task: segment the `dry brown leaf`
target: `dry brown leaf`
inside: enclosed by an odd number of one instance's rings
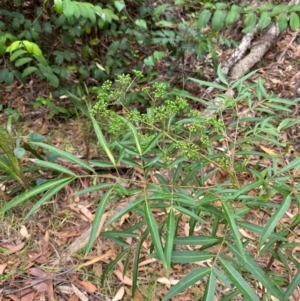
[[[151,264],[154,262],[158,261],[159,260],[152,258],[154,259],[149,259],[145,260],[142,262],[140,262],[138,266],[141,267],[146,265]]]
[[[249,234],[243,229],[239,229],[239,231],[242,235],[244,237],[252,240],[256,240],[255,237],[254,237]]]
[[[48,262],[48,260],[46,256],[42,256],[38,257],[35,261],[37,263],[43,264],[44,263]]]
[[[94,217],[93,215],[84,205],[78,204],[78,208],[83,215],[84,213],[84,216],[88,218],[90,222],[93,221]]]
[[[25,245],[25,242],[23,242],[17,245],[11,245],[5,244],[1,245],[2,247],[7,249],[9,250],[9,254],[12,254],[17,252],[23,249]]]
[[[34,289],[39,292],[44,292],[48,291],[48,284],[44,282],[40,282],[33,286]]]
[[[100,277],[102,275],[103,271],[102,265],[98,265],[98,267],[97,265],[94,271],[94,275],[97,277]]]
[[[7,263],[2,263],[4,264],[0,264],[0,275],[3,274],[3,273],[5,270],[7,266]]]
[[[40,278],[48,278],[52,275],[50,274],[49,274],[46,272],[36,267],[32,268],[29,271],[30,275]]]
[[[171,285],[174,285],[178,283],[180,281],[172,278],[169,279],[165,277],[161,277],[157,279],[157,282],[164,284],[165,284],[168,289],[170,289]]]
[[[120,271],[114,271],[114,273],[118,278],[123,283],[127,285],[132,286],[132,279],[131,279],[127,276],[125,275],[123,279],[123,273]]]
[[[47,294],[48,298],[48,301],[55,301],[54,291],[53,286],[53,282],[52,280],[48,280],[47,282],[48,286]]]
[[[7,295],[7,297],[14,301],[20,301],[20,299],[15,295]]]
[[[42,250],[42,254],[46,254],[47,250],[48,252],[49,242],[49,231],[47,230],[46,229],[44,237],[42,241],[43,243]]]
[[[261,145],[260,146],[261,150],[268,154],[269,155],[273,156],[277,156],[277,154],[272,150],[268,148]]]
[[[63,294],[65,294],[72,295],[74,292],[72,288],[73,287],[71,287],[68,285],[60,285],[62,286],[58,286],[57,289]]]
[[[88,301],[88,297],[83,293],[73,284],[71,284],[72,286],[72,288],[74,292],[79,298],[81,301]]]
[[[80,267],[87,266],[91,265],[99,261],[103,261],[105,259],[112,257],[113,253],[112,251],[108,251],[108,252],[100,256],[98,256],[81,265],[80,266]]]
[[[67,260],[69,257],[80,249],[85,247],[89,239],[91,230],[91,227],[85,231],[70,245],[68,247],[65,253],[62,257],[63,260]],[[97,238],[100,233],[107,217],[107,213],[106,213],[104,214],[103,214],[96,236]]]
[[[121,287],[120,288],[112,300],[113,301],[117,301],[122,300],[123,296],[124,296],[125,290],[123,286]]]
[[[135,294],[133,298],[133,299],[130,300],[134,301],[144,301],[145,299],[145,298],[139,290],[136,290]],[[132,294],[131,289],[131,288],[125,286],[124,288],[127,295],[130,296]]]
[[[126,220],[127,219],[131,216],[129,215],[131,214],[127,213],[123,215],[120,220],[119,225],[120,226],[124,225],[123,224]]]
[[[78,301],[79,299],[77,295],[75,294],[74,294],[67,300],[70,301]]]
[[[86,281],[82,281],[78,279],[75,275],[72,275],[71,278],[73,282],[74,280],[74,283],[78,284],[82,287],[87,291],[90,293],[92,293],[96,291],[97,289],[95,285],[91,283]]]
[[[21,298],[21,301],[33,301],[35,296],[35,292],[32,290],[26,290],[22,291],[22,293],[23,294]]]
[[[90,282],[84,281],[80,281],[80,284],[86,291],[90,293],[95,293],[93,292],[97,291],[97,287],[93,284]]]
[[[27,226],[21,225],[20,233],[22,237],[26,238],[30,238],[30,236],[26,227]]]

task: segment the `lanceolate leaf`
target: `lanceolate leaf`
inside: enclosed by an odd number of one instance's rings
[[[52,188],[66,182],[67,180],[68,179],[72,180],[76,178],[71,178],[67,178],[51,180],[39,185],[32,189],[21,194],[14,198],[9,202],[5,204],[1,209],[0,207],[0,213],[4,213],[10,209],[22,203],[36,195]]]
[[[128,126],[132,133],[134,138],[139,155],[142,156],[143,152],[142,153],[142,148],[139,140],[139,136],[137,131],[134,125],[128,121],[124,118],[120,116],[118,117],[123,120],[124,123]]]
[[[107,273],[113,269],[113,268],[122,257],[126,254],[127,250],[126,249],[124,250],[120,253],[119,253],[115,259],[108,264],[101,276],[101,284],[103,285],[106,279],[106,277]]]
[[[294,293],[296,288],[298,287],[299,289],[300,277],[300,269],[298,266],[298,270],[296,274],[290,283],[285,292],[284,295],[285,300],[290,300],[289,297]]]
[[[204,261],[214,257],[214,254],[209,252],[203,251],[173,251],[171,257],[171,262],[174,263],[183,263],[181,264],[190,263]],[[154,259],[155,258],[159,259],[159,256],[155,253],[151,255]]]
[[[146,229],[136,246],[135,257],[134,255],[133,264],[133,270],[132,275],[133,273],[132,280],[132,295],[134,296],[137,286],[138,271],[139,261],[140,258],[142,245],[146,239],[149,233],[149,231],[150,230]]]
[[[273,215],[271,216],[264,229],[261,235],[258,246],[259,248],[260,249],[263,244],[269,237],[277,225],[279,221],[289,208],[291,203],[291,199],[290,195],[283,199],[282,203],[277,209]]]
[[[116,166],[116,163],[113,155],[110,150],[108,143],[107,143],[105,138],[101,130],[99,125],[96,120],[92,117],[91,117],[95,132],[97,136],[98,140],[98,141],[100,145],[103,149],[107,155],[114,166]]]
[[[227,91],[225,90],[229,89],[225,86],[221,85],[217,83],[204,81],[198,79],[192,78],[188,78],[191,80],[201,85],[202,85],[214,88],[221,90]]]
[[[34,159],[30,160],[40,166],[50,169],[55,170],[61,173],[65,173],[72,176],[76,176],[76,174],[71,170],[64,166],[62,166],[59,164],[54,163],[42,160],[36,159]]]
[[[65,187],[75,179],[76,178],[65,178],[61,183],[56,185],[52,188],[46,193],[43,196],[38,202],[36,202],[25,217],[24,220],[28,219],[31,215],[35,212],[47,201],[54,195],[58,192]]]
[[[217,243],[221,241],[221,238],[213,237],[209,236],[205,236],[199,235],[201,236],[193,236],[179,237],[175,237],[174,240],[174,244],[181,245],[211,245]]]
[[[152,240],[152,241],[158,254],[159,259],[161,260],[165,268],[167,269],[167,264],[165,256],[163,250],[157,225],[155,221],[154,217],[151,211],[148,201],[146,199],[144,209],[147,224]]]
[[[88,243],[86,247],[86,252],[84,253],[88,254],[92,247],[96,238],[97,238],[97,234],[100,223],[108,201],[109,200],[112,189],[111,189],[105,193],[99,203],[92,226],[92,227]]]
[[[259,299],[252,289],[251,289],[249,285],[244,279],[232,265],[220,256],[219,260],[224,271],[228,277],[233,283],[241,294],[243,295],[246,300],[251,301],[259,301]]]
[[[231,208],[226,202],[222,202],[222,205],[225,215],[227,221],[234,237],[236,242],[237,247],[244,258],[245,258],[245,254],[243,245],[241,240],[241,236],[235,222],[234,218],[234,214]]]
[[[170,269],[171,263],[171,259],[174,243],[174,238],[176,229],[176,225],[174,213],[174,210],[171,206],[170,211],[168,214],[167,222],[166,235],[166,239],[164,251],[167,267],[167,271],[171,270]]]
[[[248,270],[255,278],[257,280],[266,288],[268,293],[275,297],[279,300],[284,300],[284,298],[282,292],[278,290],[275,283],[273,282],[272,278],[268,276],[264,270],[260,267],[252,257],[247,254],[245,260],[241,255],[235,246],[234,246],[229,243],[227,243],[227,245],[232,253],[233,253],[238,260],[241,265],[242,266]]]
[[[41,142],[37,142],[31,141],[30,143],[48,150],[56,154],[65,159],[77,164],[81,167],[89,170],[93,172],[94,172],[93,168],[85,161],[67,152],[55,147]]]
[[[199,267],[201,268],[194,269],[191,273],[184,277],[174,286],[173,286],[162,300],[163,301],[165,301],[169,299],[188,288],[190,286],[194,284],[198,281],[200,280],[208,274],[210,270],[210,268],[206,267]]]
[[[204,295],[202,299],[202,301],[214,301],[215,299],[215,286],[216,282],[215,277],[213,273],[213,271],[211,271],[207,282],[206,285]]]

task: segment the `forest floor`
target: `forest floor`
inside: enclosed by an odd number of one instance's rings
[[[26,203],[0,217],[0,300],[44,300],[53,295],[53,289],[60,300],[159,300],[180,277],[193,269],[194,265],[173,265],[170,278],[166,278],[164,270],[159,261],[150,258],[151,241],[147,239],[143,245],[140,261],[138,290],[133,299],[129,293],[132,282],[129,270],[123,278],[124,266],[119,262],[113,273],[108,275],[103,287],[99,280],[105,266],[117,256],[119,247],[104,237],[99,237],[91,254],[86,257],[80,250],[66,259],[66,254],[75,243],[77,249],[83,247],[78,240],[89,229],[99,196],[92,199],[70,196],[78,187],[68,186],[65,190],[54,197],[24,223],[23,218],[33,204]],[[47,107],[34,110],[33,105],[38,97],[51,99],[51,92],[47,84],[36,79],[32,84],[21,84],[17,81],[10,86],[0,85],[0,98],[4,108],[9,108],[20,115],[19,120],[13,124],[14,128],[21,127],[23,137],[32,132],[37,132],[47,137],[47,143],[82,157],[88,152],[93,156],[97,151],[83,117],[67,118],[59,113],[49,118],[51,111]],[[263,78],[266,89],[282,98],[293,99],[300,97],[300,37],[288,31],[272,48],[256,68],[258,72],[249,80],[249,84],[256,81],[259,76]],[[198,300],[204,290],[204,283],[202,282],[173,299],[185,301]],[[286,140],[291,142],[297,155],[300,150],[299,129],[296,125],[292,131],[286,134]],[[105,215],[106,220],[130,201],[122,197],[118,202],[113,203]],[[214,81],[215,72],[210,66],[197,62],[207,81]],[[125,219],[111,229],[120,230],[137,222],[135,215],[129,216]],[[204,95],[204,90],[189,82],[184,88],[197,97]],[[254,212],[247,216],[250,222],[260,223],[264,218]],[[220,63],[226,62],[231,50],[220,49]],[[71,105],[66,99],[55,99],[56,107],[66,107]],[[182,220],[179,232],[186,236],[188,220]],[[7,120],[7,115],[0,111],[1,125],[5,127]],[[165,77],[165,68],[162,64],[159,77],[166,81],[172,80]],[[298,214],[296,204],[290,208],[290,215]],[[282,265],[274,263],[273,269],[280,271]],[[210,232],[204,226],[197,233]],[[84,187],[88,187],[88,182],[76,183]],[[2,192],[2,201],[10,201]],[[199,110],[204,109],[195,102],[195,108]],[[299,112],[295,110],[293,117],[299,116]],[[6,291],[5,296],[1,295],[1,289]],[[128,173],[127,177],[133,177],[132,173]],[[126,242],[131,244],[132,240]],[[181,84],[178,88],[183,88]]]

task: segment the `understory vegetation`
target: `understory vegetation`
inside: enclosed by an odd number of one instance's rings
[[[0,284],[6,296],[18,293],[13,281],[20,281],[27,268],[37,267],[47,273],[38,275],[49,286],[59,286],[65,282],[59,280],[49,285],[49,277],[63,272],[66,262],[72,262],[69,274],[80,275],[81,288],[93,301],[98,293],[119,300],[131,300],[140,293],[148,300],[179,300],[182,294],[190,296],[190,300],[294,300],[299,296],[300,266],[299,208],[300,204],[300,159],[293,146],[293,138],[289,135],[299,124],[300,118],[297,114],[300,98],[286,99],[267,89],[263,78],[255,70],[235,81],[224,75],[217,52],[237,45],[237,41],[221,33],[224,28],[231,29],[238,21],[240,33],[250,33],[256,25],[263,30],[275,21],[282,32],[287,29],[298,30],[300,6],[264,4],[258,7],[227,3],[182,1],[153,4],[143,1],[110,1],[100,4],[95,1],[79,2],[70,0],[25,2],[3,1],[0,7],[0,51],[1,59],[0,82],[4,85],[21,86],[32,92],[32,97],[25,107],[31,112],[42,112],[44,120],[53,124],[51,132],[70,119],[81,125],[84,139],[78,147],[67,148],[65,141],[60,144],[45,133],[31,130],[33,117],[24,117],[12,104],[1,99],[0,112],[4,121],[0,133],[0,208],[2,228],[0,234]],[[23,228],[33,220],[38,224],[41,217],[60,215],[61,221],[56,225],[47,219],[46,231],[58,232],[65,222],[75,223],[82,212],[90,226],[87,241],[77,248],[67,241],[68,247],[50,242],[59,260],[47,260],[14,267],[9,255],[18,252],[28,259],[34,244],[34,235],[25,239],[27,249],[10,252],[11,245],[20,241],[20,237],[10,240],[12,228]],[[151,259],[157,264],[149,279],[141,263]],[[101,262],[101,273],[96,272],[96,261],[109,249],[115,251]],[[58,289],[51,293],[47,296],[58,300],[63,293]],[[213,81],[203,72],[207,67],[218,80]],[[213,103],[204,92],[204,88],[211,88]],[[76,139],[75,128],[71,137],[63,136],[73,144]],[[34,89],[47,86],[47,96]],[[209,117],[202,113],[205,107],[211,108],[212,113]],[[82,207],[74,214],[71,210],[77,203]],[[116,270],[121,270],[121,277],[114,278]],[[131,287],[126,292],[121,290],[122,286]],[[33,286],[33,292],[43,292]],[[99,247],[100,242],[110,247]],[[97,289],[91,291],[92,283]],[[38,277],[32,270],[29,274]],[[204,289],[193,291],[198,286]],[[89,289],[83,283],[90,283]],[[162,285],[168,289],[159,290]]]

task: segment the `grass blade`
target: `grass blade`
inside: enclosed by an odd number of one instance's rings
[[[298,158],[294,160],[287,165],[283,167],[283,168],[278,171],[278,174],[282,174],[292,169],[300,166],[300,158]]]

